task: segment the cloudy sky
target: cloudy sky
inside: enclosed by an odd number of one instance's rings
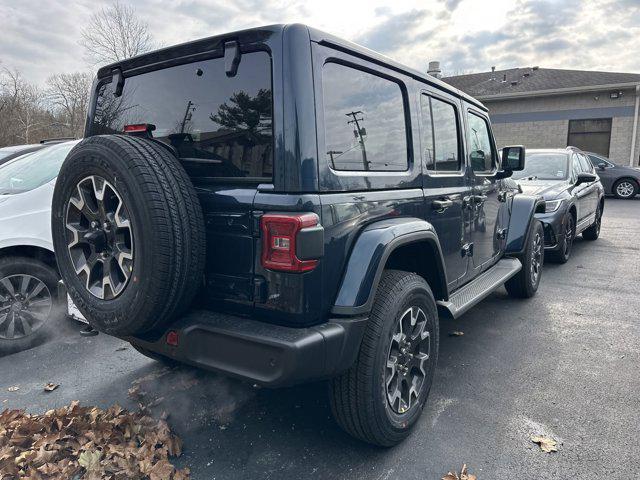
[[[426,70],[428,60],[440,60],[445,73],[452,74],[489,70],[493,64],[499,69],[520,66],[534,66],[631,72],[640,72],[640,0],[306,0],[171,0],[121,0],[133,5],[141,17],[147,20],[156,41],[164,46],[242,28],[273,23],[302,22],[362,44],[418,69]],[[78,43],[81,29],[93,11],[107,4],[108,0],[0,0],[0,65],[19,69],[27,79],[40,83],[53,73],[92,69],[84,59],[83,51]]]

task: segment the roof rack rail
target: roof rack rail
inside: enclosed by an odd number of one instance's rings
[[[53,138],[40,140],[40,144],[60,143],[62,142],[74,140],[77,138],[73,137],[60,137],[58,138]]]

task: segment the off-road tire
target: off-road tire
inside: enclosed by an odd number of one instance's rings
[[[555,263],[563,264],[567,263],[571,255],[574,239],[575,241],[575,230],[576,224],[575,219],[570,211],[567,211],[563,223],[563,232],[562,241],[559,243],[557,251],[551,251],[546,253],[547,258],[551,261]]]
[[[539,285],[542,272],[542,266],[544,262],[544,232],[542,224],[539,220],[533,219],[529,227],[525,249],[522,255],[518,257],[522,264],[522,269],[513,277],[505,283],[505,287],[510,296],[517,298],[529,298],[535,295]],[[533,272],[537,263],[537,274],[534,278]]]
[[[202,283],[205,258],[205,230],[202,211],[193,185],[178,159],[167,149],[152,140],[122,135],[104,135],[86,138],[70,152],[59,174],[53,197],[52,220],[53,242],[61,274],[71,298],[90,324],[100,331],[119,336],[138,334],[162,327],[187,309]],[[128,282],[115,298],[103,299],[93,295],[77,274],[68,249],[68,229],[65,223],[68,204],[79,183],[91,176],[98,176],[115,187],[130,216],[133,241],[133,264]]]
[[[600,234],[602,217],[603,211],[603,206],[600,202],[596,211],[594,223],[582,232],[583,239],[590,241],[598,240]]]
[[[422,277],[410,272],[388,270],[383,273],[355,364],[347,371],[330,381],[330,401],[333,414],[339,425],[352,436],[374,445],[389,447],[397,444],[407,437],[420,416],[432,384],[439,347],[439,329],[436,304],[429,285]],[[393,334],[403,311],[412,306],[417,306],[423,310],[427,320],[425,328],[429,330],[429,359],[422,385],[415,403],[403,414],[395,413],[388,400],[385,382],[388,357]]]
[[[28,349],[42,343],[46,337],[52,322],[64,316],[65,299],[58,296],[58,286],[59,276],[55,269],[49,265],[35,258],[15,256],[0,257],[0,280],[12,275],[28,275],[42,282],[46,287],[50,295],[52,306],[48,316],[41,326],[28,335],[23,337],[14,339],[0,338],[0,356]],[[7,311],[0,311],[0,320],[9,320],[2,315]]]

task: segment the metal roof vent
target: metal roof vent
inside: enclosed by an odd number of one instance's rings
[[[440,67],[440,62],[438,61],[430,61],[428,65],[428,69],[427,73],[432,76],[436,78],[441,78],[442,74]]]
[[[505,74],[503,74],[503,78],[501,82],[504,83],[506,83],[507,79],[507,75]]]

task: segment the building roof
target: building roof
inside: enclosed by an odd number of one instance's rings
[[[640,74],[594,71],[556,69],[533,67],[500,70],[447,77],[441,80],[479,99],[529,96],[533,94],[558,93],[577,91],[586,91],[640,84]]]

